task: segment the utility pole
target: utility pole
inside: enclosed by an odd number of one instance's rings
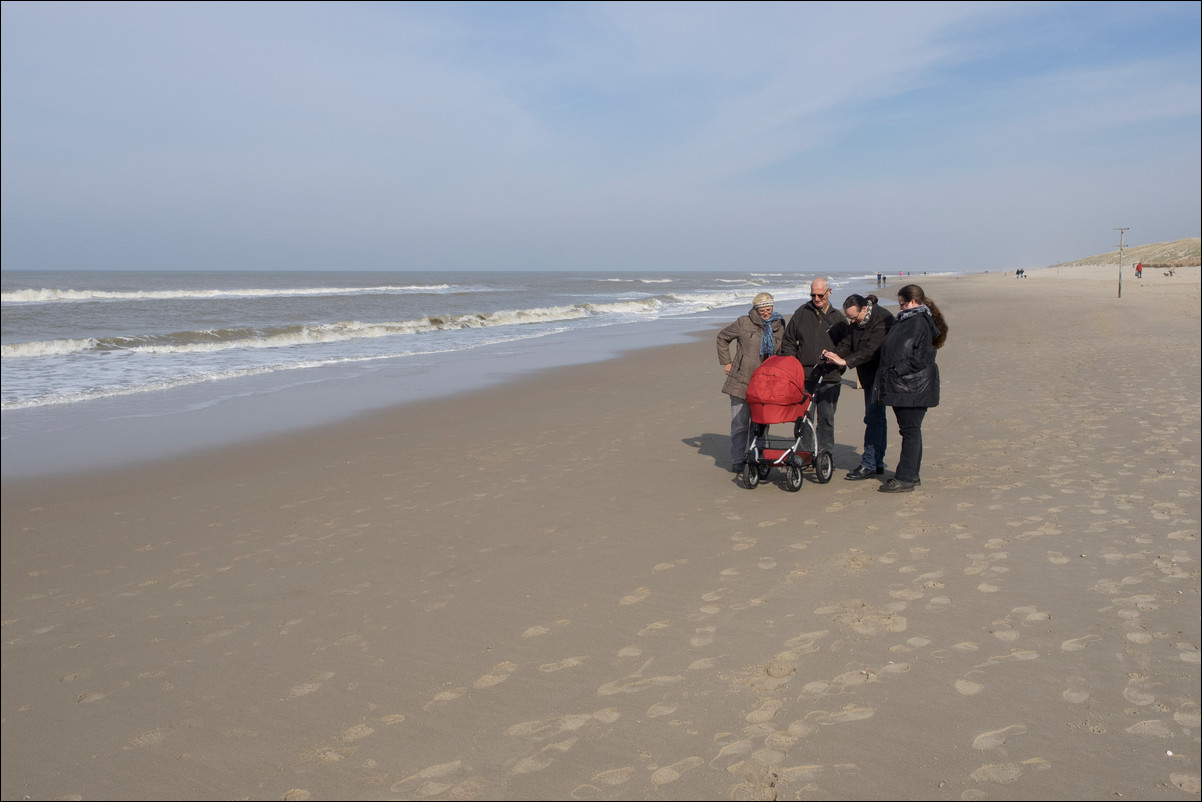
[[[1120,231],[1119,255],[1118,272],[1118,297],[1121,298],[1122,280],[1122,256],[1124,245],[1123,240],[1125,231],[1129,230],[1129,227],[1111,229]]]

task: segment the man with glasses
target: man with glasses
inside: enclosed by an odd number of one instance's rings
[[[834,421],[844,367],[825,361],[822,355],[825,350],[835,350],[835,346],[846,334],[848,324],[843,314],[830,304],[830,283],[824,277],[812,280],[809,300],[795,311],[785,329],[781,354],[794,356],[801,361],[805,370],[806,390],[813,395],[809,413],[815,426],[817,441],[814,453],[828,452],[834,454]]]

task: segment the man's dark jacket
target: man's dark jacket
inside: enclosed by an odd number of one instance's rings
[[[879,349],[887,333],[894,326],[895,319],[892,312],[874,303],[870,310],[868,322],[863,326],[855,323],[848,322],[845,336],[833,350],[846,360],[847,367],[856,368],[860,386],[864,388],[872,388],[880,361]]]
[[[835,351],[836,345],[845,335],[848,324],[843,314],[829,304],[823,313],[810,300],[795,311],[785,329],[781,354],[797,357],[804,366],[807,386],[816,383],[840,383],[844,368],[821,359],[822,350]]]

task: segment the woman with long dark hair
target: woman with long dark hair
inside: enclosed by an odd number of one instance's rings
[[[874,402],[892,407],[897,423],[902,444],[894,476],[878,488],[883,492],[910,492],[921,483],[920,471],[923,448],[921,426],[927,410],[940,404],[940,379],[935,352],[946,343],[948,326],[940,310],[917,284],[907,284],[898,291],[900,311],[880,347],[880,360],[873,393]]]

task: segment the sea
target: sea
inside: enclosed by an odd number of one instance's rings
[[[0,271],[0,454],[5,478],[88,470],[171,455],[333,421],[365,411],[477,389],[553,367],[615,357],[630,349],[685,341],[696,332],[714,332],[747,310],[756,293],[770,291],[786,316],[807,299],[813,273],[412,271],[406,272],[4,271]],[[874,291],[877,270],[828,274],[835,300],[849,293]]]

